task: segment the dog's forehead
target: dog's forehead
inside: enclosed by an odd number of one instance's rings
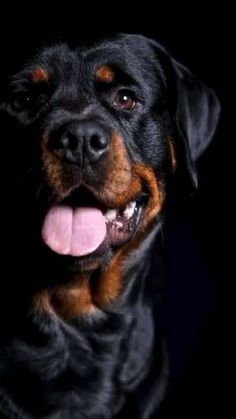
[[[81,65],[82,58],[78,52],[71,49],[65,44],[60,44],[62,45],[57,45],[49,47],[44,48],[38,52],[30,63],[29,67],[35,69],[37,68],[44,69],[52,75],[56,75],[72,73],[78,70],[79,63]]]
[[[159,76],[157,64],[147,52],[139,48],[132,47],[128,43],[114,40],[115,41],[106,41],[102,42],[98,45],[87,47],[79,47],[73,50],[67,44],[56,45],[49,48],[45,48],[38,53],[33,61],[35,68],[39,68],[46,69],[53,76],[60,76],[64,78],[68,75],[74,74],[81,75],[84,79],[87,76],[96,75],[96,70],[105,66],[111,66],[120,69],[131,76],[134,80],[137,79],[140,81],[147,79],[147,72],[148,72],[150,82]]]

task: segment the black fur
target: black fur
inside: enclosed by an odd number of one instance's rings
[[[90,117],[100,121],[107,131],[114,129],[122,135],[131,161],[139,161],[153,168],[157,176],[164,180],[167,197],[175,178],[182,181],[181,187],[188,183],[196,185],[197,179],[195,161],[205,149],[214,134],[219,114],[219,104],[212,90],[202,84],[184,67],[178,63],[157,43],[138,35],[120,35],[88,48],[80,48],[72,50],[67,45],[58,45],[43,49],[26,67],[11,79],[8,92],[1,106],[1,129],[4,140],[4,155],[8,156],[14,151],[16,158],[9,168],[9,177],[12,181],[11,188],[17,208],[17,221],[14,227],[14,240],[12,260],[16,268],[13,275],[11,266],[7,280],[1,283],[1,324],[7,323],[7,327],[2,328],[0,339],[0,407],[1,417],[12,418],[72,418],[102,419],[131,417],[145,419],[153,417],[163,399],[168,379],[168,359],[162,334],[160,298],[157,283],[156,260],[158,252],[159,232],[163,216],[158,216],[150,234],[126,262],[124,270],[125,285],[119,298],[95,317],[80,316],[68,322],[60,318],[30,311],[32,296],[39,287],[50,287],[63,281],[71,260],[47,254],[39,238],[40,226],[52,192],[42,172],[40,144],[43,133],[53,133],[64,123],[89,113]],[[132,91],[138,103],[132,112],[120,111],[114,108],[112,102],[117,89],[124,86]],[[110,86],[96,84],[94,80],[94,68],[108,63],[120,77]],[[33,87],[26,80],[31,70],[36,67],[46,68],[52,76],[49,84],[39,84]],[[21,112],[14,108],[15,96],[29,91],[33,102]],[[86,180],[96,188],[102,180],[104,173],[98,170],[94,173],[88,165],[84,168]],[[176,172],[173,178],[167,138],[173,139],[177,163]],[[104,266],[112,258],[114,250],[108,249]]]

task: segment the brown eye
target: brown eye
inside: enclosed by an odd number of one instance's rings
[[[24,110],[30,105],[31,101],[31,97],[26,93],[20,92],[22,93],[16,93],[11,96],[10,101],[10,105],[13,111],[18,112],[20,112]]]
[[[134,94],[130,91],[125,89],[121,89],[117,94],[114,100],[114,104],[117,108],[127,110],[133,110],[136,104],[136,100]]]

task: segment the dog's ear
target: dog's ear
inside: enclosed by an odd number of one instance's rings
[[[197,176],[195,163],[198,158],[204,151],[209,144],[215,132],[219,118],[220,110],[220,105],[216,95],[213,90],[202,83],[190,72],[190,70],[178,62],[159,44],[155,41],[149,39],[148,42],[155,54],[159,71],[161,66],[162,73],[164,76],[167,92],[170,112],[175,125],[178,137],[180,149],[179,157],[184,163],[192,182],[195,187],[197,186]]]
[[[172,63],[175,74],[176,84],[176,103],[175,116],[177,129],[179,134],[184,141],[186,157],[186,162],[195,186],[197,185],[197,178],[195,166],[195,162],[208,146],[215,132],[219,118],[220,110],[220,105],[216,95],[213,90],[205,85],[194,77],[190,71],[184,66],[172,58]]]

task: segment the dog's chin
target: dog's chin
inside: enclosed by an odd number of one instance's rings
[[[85,274],[89,276],[95,271],[100,270],[104,270],[110,263],[115,252],[111,247],[106,239],[101,246],[95,251],[89,255],[78,257],[68,256],[54,255],[54,259],[57,259],[64,272],[72,276],[76,275]]]
[[[70,283],[68,282],[73,281],[83,275],[89,278],[92,278],[93,274],[100,272],[106,269],[112,259],[114,252],[105,242],[99,250],[90,255],[81,257],[65,256],[53,252],[45,246],[41,247],[40,257],[42,262],[38,268],[37,287],[47,288]]]

